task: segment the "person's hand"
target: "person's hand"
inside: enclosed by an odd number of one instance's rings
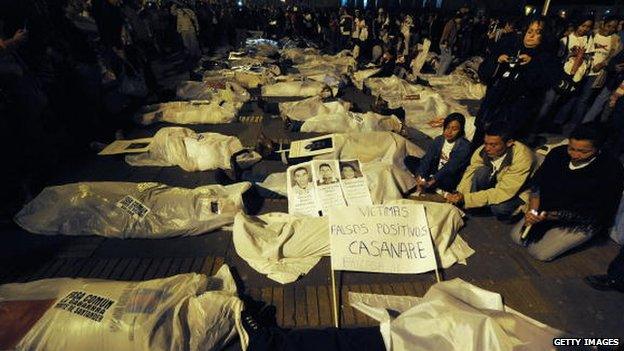
[[[425,179],[420,176],[419,176],[417,177],[416,178],[416,185],[420,187],[424,187],[426,183],[427,183]]]
[[[532,57],[526,54],[522,54],[518,56],[518,57],[520,61],[520,65],[525,65],[531,62],[532,58]]]
[[[432,179],[426,182],[425,185],[426,188],[430,188],[434,186],[436,182],[434,178],[432,178]]]
[[[609,97],[608,106],[610,108],[616,107],[615,106],[620,96],[616,94],[612,94],[610,98]]]
[[[594,72],[598,72],[603,69],[606,65],[606,62],[604,61],[593,66],[592,71]]]
[[[447,202],[451,203],[456,205],[462,202],[463,202],[464,198],[463,194],[459,192],[455,193],[449,193],[446,197]]]
[[[12,40],[17,43],[19,43],[27,39],[28,33],[28,31],[24,29],[18,29],[13,36]]]
[[[505,54],[503,54],[499,56],[497,61],[499,62],[497,63],[502,63],[509,62],[509,56]]]
[[[536,214],[536,211],[532,210],[528,211],[525,215],[525,223],[528,225],[533,225],[542,221],[546,220],[546,214],[547,213],[543,212],[539,214]]]

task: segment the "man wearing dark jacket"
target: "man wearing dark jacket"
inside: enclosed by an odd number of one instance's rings
[[[593,124],[583,124],[575,129],[571,135],[569,145],[556,148],[549,153],[532,180],[531,193],[529,200],[529,209],[524,218],[511,231],[511,237],[516,243],[527,245],[529,253],[535,258],[542,261],[549,261],[567,251],[584,243],[610,226],[612,222],[623,190],[624,168],[620,162],[601,149],[605,138],[599,127]],[[530,226],[527,233],[523,235],[524,229]]]

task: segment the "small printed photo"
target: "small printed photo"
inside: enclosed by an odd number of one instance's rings
[[[128,145],[125,149],[126,150],[130,150],[141,149],[146,147],[150,145],[151,144],[147,142],[143,142],[141,143],[132,143]]]
[[[292,188],[296,190],[307,190],[311,188],[312,184],[311,169],[309,165],[304,166],[296,167],[291,171],[290,177]]]
[[[328,163],[321,163],[318,167],[318,176],[317,185],[325,185],[337,183],[338,181],[336,170],[334,170],[332,165]]]
[[[315,151],[324,149],[328,149],[333,147],[332,138],[330,137],[326,137],[328,138],[319,139],[312,141],[305,145],[304,149],[308,150],[309,151]]]
[[[342,180],[348,180],[352,179],[361,178],[363,175],[360,169],[358,160],[354,160],[352,161],[342,161],[338,164],[340,164],[340,172]]]

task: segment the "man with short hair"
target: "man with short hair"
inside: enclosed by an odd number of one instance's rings
[[[309,175],[307,168],[303,167],[298,167],[293,171],[294,181],[293,190],[298,194],[302,193],[306,193],[310,191],[311,187],[311,183]]]
[[[335,176],[334,172],[329,164],[325,163],[324,163],[319,166],[319,168],[320,178],[317,183],[319,185],[326,185],[335,183],[338,181]]]
[[[534,159],[532,151],[525,145],[512,139],[510,132],[502,122],[495,122],[490,125],[485,133],[484,144],[475,151],[467,168],[457,188],[457,192],[447,195],[447,202],[462,206],[467,209],[480,208],[488,208],[500,220],[510,220],[514,214],[520,214],[520,210],[528,201],[528,192],[525,185],[533,169]]]
[[[624,186],[624,169],[621,163],[606,152],[600,152],[606,138],[599,126],[589,122],[578,127],[571,133],[569,145],[557,147],[551,150],[531,181],[531,194],[529,202],[529,209],[523,221],[519,222],[510,234],[515,243],[526,245],[531,256],[542,261],[549,261],[569,250],[580,245],[606,229],[612,224]]]

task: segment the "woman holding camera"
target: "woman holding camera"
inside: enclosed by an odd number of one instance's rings
[[[552,39],[544,20],[537,19],[530,22],[523,36],[510,36],[496,45],[490,54],[479,68],[479,77],[487,86],[487,92],[477,115],[476,124],[476,130],[472,145],[475,150],[483,143],[484,131],[493,121],[505,121],[513,132],[515,138],[522,140],[529,133],[533,115],[536,116],[546,90],[556,84],[562,76],[562,70],[554,54],[554,47]]]

